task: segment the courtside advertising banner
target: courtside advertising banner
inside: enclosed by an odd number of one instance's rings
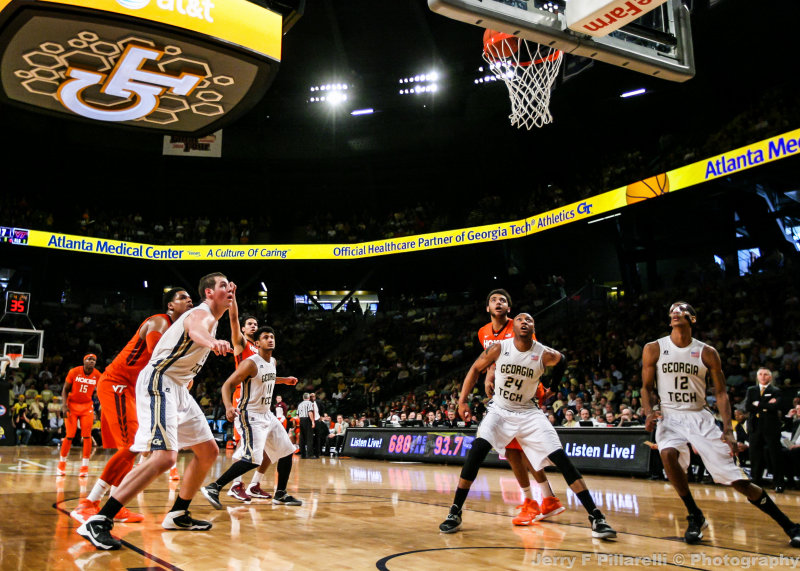
[[[476,429],[401,428],[347,428],[342,455],[354,457],[398,461],[412,461],[451,464],[463,464],[476,436]],[[584,472],[648,475],[651,449],[644,443],[652,436],[642,428],[556,428],[565,451],[577,469]],[[483,464],[489,466],[509,466],[500,451],[492,450]]]
[[[800,153],[800,129],[769,139],[639,181],[553,210],[516,221],[351,244],[217,245],[181,245],[161,246],[63,234],[22,228],[0,227],[0,243],[7,243],[79,252],[153,260],[175,261],[198,260],[315,260],[358,259],[468,245],[481,244],[526,237],[560,226],[610,213],[631,205],[676,191],[696,186],[705,182]]]

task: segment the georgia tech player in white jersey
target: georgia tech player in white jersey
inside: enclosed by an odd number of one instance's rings
[[[301,501],[294,498],[285,492],[291,470],[294,447],[286,431],[270,409],[275,383],[294,385],[299,381],[294,377],[277,377],[275,359],[271,356],[275,346],[275,334],[272,328],[264,326],[259,328],[254,335],[258,352],[241,362],[235,371],[224,383],[222,389],[222,398],[226,408],[226,418],[235,423],[242,437],[233,456],[236,461],[217,480],[202,488],[203,495],[216,509],[223,509],[218,494],[227,484],[245,473],[266,463],[277,462],[278,481],[272,503],[282,505],[302,505]],[[242,384],[240,403],[236,407],[232,401],[233,389]],[[251,494],[257,498],[267,499],[267,494]]]
[[[686,471],[689,463],[689,444],[695,448],[716,483],[729,485],[746,496],[750,502],[775,520],[790,538],[792,547],[800,547],[800,525],[794,523],[776,506],[763,489],[753,484],[735,462],[736,445],[731,424],[731,409],[719,355],[714,348],[693,338],[692,333],[697,321],[695,309],[686,302],[678,301],[671,306],[669,312],[671,335],[649,343],[644,347],[642,359],[642,403],[647,416],[646,429],[651,431],[656,427],[656,439],[665,470],[672,485],[685,504],[688,512],[688,526],[684,536],[686,543],[696,543],[703,539],[703,530],[708,525],[702,512],[696,504],[689,489]],[[717,406],[722,421],[723,431],[716,425],[714,416],[706,407],[706,373],[711,376]],[[660,403],[660,415],[656,399],[656,387]]]
[[[451,508],[446,520],[438,527],[442,533],[452,533],[460,529],[462,508],[480,466],[492,448],[500,451],[515,437],[536,470],[552,464],[558,468],[589,514],[593,537],[603,539],[616,538],[616,532],[606,523],[605,518],[595,504],[582,477],[567,456],[553,427],[538,406],[534,398],[545,367],[553,366],[552,378],[560,379],[566,368],[566,358],[560,353],[534,340],[534,320],[530,314],[522,313],[514,317],[514,337],[486,348],[470,369],[465,378],[459,398],[459,414],[464,418],[468,409],[467,401],[481,372],[495,364],[495,388],[493,401],[479,427],[464,464]]]
[[[657,340],[659,347],[659,358],[657,364],[657,384],[658,394],[661,404],[662,416],[666,416],[672,411],[700,411],[706,406],[706,375],[708,370],[702,359],[702,353],[707,344],[695,339],[686,347],[679,347],[674,344],[669,336]]]
[[[209,530],[213,524],[191,518],[187,507],[220,452],[203,412],[189,392],[188,385],[200,370],[210,351],[222,356],[232,351],[228,341],[215,338],[217,322],[228,309],[232,296],[227,278],[222,273],[213,273],[202,277],[198,287],[202,303],[182,315],[163,335],[154,349],[151,361],[139,373],[136,390],[139,427],[131,450],[137,452],[152,451],[151,457],[128,473],[103,507],[78,529],[78,533],[100,549],[119,549],[121,542],[110,534],[114,517],[124,505],[150,484],[155,478],[175,464],[178,450],[189,447],[195,455],[184,470],[184,477],[176,501],[161,525],[167,530]]]

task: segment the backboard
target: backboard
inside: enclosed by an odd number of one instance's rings
[[[0,328],[0,357],[12,353],[22,353],[22,363],[42,363],[44,354],[43,347],[43,342],[44,330],[13,328]]]
[[[597,37],[577,32],[568,28],[565,8],[569,0],[428,0],[429,8],[436,13],[462,22],[511,34],[570,54],[594,59],[671,81],[683,82],[694,76],[694,60],[689,11],[681,0],[669,0],[631,23],[607,35]]]

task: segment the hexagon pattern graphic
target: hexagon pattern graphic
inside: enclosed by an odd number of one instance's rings
[[[56,99],[59,86],[66,77],[66,71],[71,65],[102,73],[109,73],[129,43],[147,47],[156,47],[152,40],[135,36],[129,36],[116,40],[108,40],[89,30],[84,30],[64,42],[46,41],[22,55],[23,61],[30,67],[14,70],[14,75],[24,89],[34,96]],[[226,75],[214,76],[207,62],[185,55],[180,46],[170,45],[162,48],[165,54],[156,64],[159,71],[176,75],[188,67],[195,73],[205,74],[204,79],[195,91],[186,97],[167,93],[161,97],[158,108],[147,116],[137,120],[163,127],[179,121],[179,114],[185,113],[206,116],[222,115],[224,99],[224,88],[233,84],[235,79]],[[124,107],[127,102],[118,98],[87,90],[86,97],[93,105],[107,108]],[[217,88],[212,91],[206,89],[212,84]]]

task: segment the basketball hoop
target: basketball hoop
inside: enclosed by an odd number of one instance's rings
[[[509,117],[512,125],[520,128],[524,126],[529,130],[534,126],[539,127],[552,122],[549,106],[551,87],[557,75],[562,59],[563,52],[508,34],[487,29],[484,35],[482,56],[497,79],[502,80],[508,88],[512,111]]]

